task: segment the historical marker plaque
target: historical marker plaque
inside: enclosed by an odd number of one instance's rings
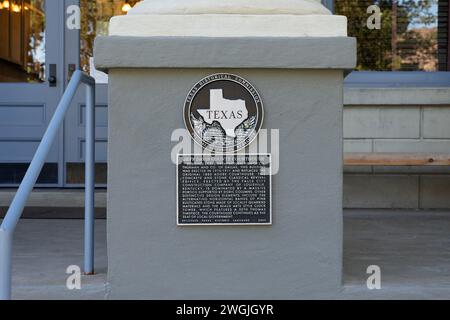
[[[267,154],[255,155],[235,155],[179,155],[177,167],[177,222],[179,226],[200,225],[272,225],[271,198],[271,156]]]

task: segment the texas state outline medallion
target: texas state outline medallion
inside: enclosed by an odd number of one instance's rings
[[[250,82],[239,76],[226,73],[221,73],[208,76],[199,81],[191,90],[186,98],[184,114],[185,124],[193,139],[206,150],[218,153],[225,153],[236,152],[248,146],[257,136],[262,126],[264,115],[264,110],[262,100],[258,92]]]

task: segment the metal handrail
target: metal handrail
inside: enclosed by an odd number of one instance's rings
[[[16,227],[20,219],[28,198],[34,187],[54,141],[63,122],[67,111],[80,84],[83,83],[87,86],[86,97],[86,127],[85,188],[85,225],[84,270],[86,274],[93,274],[94,270],[94,194],[95,190],[94,179],[95,170],[94,166],[95,156],[95,80],[89,76],[80,71],[76,71],[73,75],[64,94],[61,99],[38,148],[14,198],[0,227],[0,300],[7,300],[11,299],[12,274],[12,258],[13,236]]]

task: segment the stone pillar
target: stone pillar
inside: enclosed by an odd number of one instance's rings
[[[108,270],[109,298],[174,299],[291,299],[336,297],[340,291],[342,275],[342,148],[343,71],[354,68],[356,60],[356,40],[346,37],[346,18],[332,15],[316,0],[237,0],[219,1],[197,0],[154,0],[142,2],[126,16],[112,18],[109,36],[98,38],[95,47],[96,68],[109,72],[108,222]],[[171,160],[173,130],[184,128],[183,113],[186,96],[199,80],[214,73],[230,73],[246,79],[257,89],[264,103],[265,113],[263,129],[279,129],[280,139],[279,172],[272,177],[272,224],[268,226],[207,226],[177,227],[176,166]]]

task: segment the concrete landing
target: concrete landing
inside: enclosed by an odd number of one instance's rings
[[[344,271],[345,287],[342,297],[353,299],[450,299],[450,211],[363,210],[346,210],[344,224]],[[368,276],[365,271],[369,265],[378,265],[381,269],[381,290],[368,290],[366,284]]]
[[[27,205],[22,215],[22,218],[31,219],[82,219],[84,216],[84,189],[34,189],[27,202]],[[0,218],[4,217],[18,189],[0,188]],[[95,195],[95,218],[102,219],[106,218],[106,189],[97,189]]]
[[[424,211],[360,210],[345,210],[345,247],[344,262],[345,284],[340,295],[334,296],[324,294],[324,298],[343,299],[450,299],[450,212],[442,211]],[[83,220],[21,220],[15,238],[14,259],[13,298],[21,299],[104,299],[107,266],[106,251],[106,220],[96,220],[96,257],[97,275],[88,277],[82,276],[82,290],[69,291],[66,287],[66,268],[70,265],[83,265]],[[381,269],[381,278],[382,290],[367,290],[366,283],[367,277],[366,270],[369,265],[378,265]]]
[[[13,299],[39,300],[44,299],[84,300],[91,299],[104,299],[107,267],[106,242],[106,220],[96,220],[95,229],[95,269],[97,274],[93,276],[82,276],[81,285],[81,290],[67,290],[66,281],[69,276],[66,272],[67,267],[71,265],[78,265],[83,271],[83,234],[84,224],[83,220],[29,220],[23,219],[19,224],[15,234],[14,245],[13,272]]]
[[[27,207],[52,208],[84,208],[84,189],[34,189],[27,202]],[[18,189],[10,188],[0,188],[0,207],[9,207]],[[106,189],[96,189],[95,194],[95,208],[106,208],[106,196],[107,194]]]

